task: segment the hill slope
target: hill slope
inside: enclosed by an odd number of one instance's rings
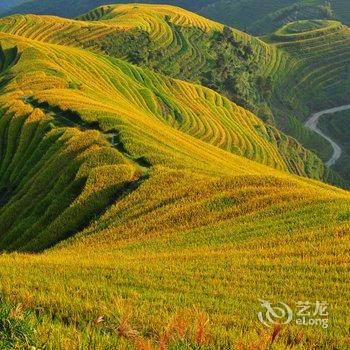
[[[144,66],[148,66],[161,72],[192,81],[205,80],[207,72],[213,70],[213,59],[217,61],[218,67],[222,67],[218,58],[208,56],[205,48],[216,43],[215,36],[222,30],[223,26],[174,7],[165,6],[156,8],[152,5],[142,6],[119,5],[102,7],[80,18],[88,21],[63,20],[51,17],[23,16],[14,16],[3,19],[0,23],[1,30],[8,33],[46,42],[68,45],[81,46],[90,50],[133,61],[136,51],[138,57],[146,57],[146,51],[152,53],[152,57],[138,63]],[[253,48],[254,55],[249,61],[256,61],[259,67],[255,76],[251,79],[248,71],[252,63],[244,67],[248,78],[243,78],[249,87],[247,96],[255,96],[253,101],[261,101],[259,90],[255,82],[263,74],[267,75],[276,68],[275,84],[280,85],[274,90],[280,94],[273,99],[276,104],[276,117],[288,115],[291,111],[287,109],[280,110],[280,100],[295,99],[295,108],[295,113],[305,114],[305,105],[296,100],[294,95],[290,97],[290,87],[284,85],[288,80],[288,76],[280,76],[279,68],[284,75],[283,65],[288,58],[287,53],[279,52],[274,45],[267,45],[263,42],[238,31],[234,31],[235,41],[244,40],[247,44],[243,49]],[[320,179],[330,178],[319,159],[304,149],[294,140],[277,131],[274,127],[268,126],[265,137],[276,145],[288,168],[291,172]],[[314,135],[316,146],[313,150],[326,149],[328,145]],[[242,87],[233,95],[239,98],[247,94]],[[225,81],[221,80],[221,85],[216,89],[225,91]],[[272,61],[271,56],[282,56],[283,60]],[[293,126],[297,122],[302,130],[300,121],[294,117]],[[300,132],[293,132],[294,137],[300,137]],[[238,56],[238,65],[245,59]],[[151,52],[147,49],[150,45],[154,48]],[[281,67],[272,66],[281,63]],[[278,125],[283,123],[277,119]],[[296,72],[286,72],[292,75]],[[285,105],[290,105],[288,100]],[[283,93],[288,90],[288,94]],[[134,44],[130,45],[131,40]]]
[[[340,160],[337,162],[336,167],[345,179],[350,179],[349,164],[349,160],[350,148],[348,140],[348,128],[349,118],[350,114],[349,111],[342,111],[334,114],[326,115],[322,116],[320,120],[319,125],[320,129],[327,135],[331,137],[341,146],[342,152]]]
[[[130,18],[147,32],[152,32],[152,26],[158,28],[157,32],[168,33],[162,38],[150,37],[158,51],[153,62],[152,57],[140,63],[167,74],[193,81],[198,80],[205,84],[209,81],[209,86],[224,94],[253,111],[264,120],[274,119],[278,127],[303,143],[306,147],[310,148],[326,161],[329,157],[330,147],[316,135],[309,133],[303,126],[303,121],[315,110],[347,103],[349,96],[349,74],[347,63],[350,57],[349,45],[350,31],[347,27],[336,21],[297,21],[289,25],[288,29],[294,32],[286,33],[287,28],[283,27],[270,36],[264,37],[260,40],[233,29],[233,38],[224,39],[224,45],[220,41],[220,27],[216,24],[208,21],[203,26],[204,19],[193,20],[191,14],[184,12],[175,16],[168,7],[168,14],[151,11],[152,7],[144,7],[136,8],[130,5],[112,7],[102,7],[80,18],[86,20],[98,20],[99,22],[124,26],[124,18]],[[115,53],[107,40],[100,40],[98,46],[110,54]],[[240,59],[248,60],[248,66],[238,68]],[[210,32],[206,35],[193,29],[193,25]],[[248,58],[240,56],[239,50],[253,53]],[[233,47],[240,47],[237,51],[227,49],[233,39]],[[228,55],[216,55],[215,52],[224,52]],[[235,61],[231,61],[235,54],[239,57]],[[159,57],[165,60],[159,63]],[[188,28],[192,21],[192,29]],[[225,27],[223,33],[227,32]]]
[[[329,158],[331,150],[328,143],[303,128],[303,122],[313,111],[347,103],[349,96],[349,74],[347,63],[350,57],[349,44],[350,33],[347,27],[336,21],[295,21],[288,28],[293,33],[285,33],[286,27],[283,27],[270,36],[263,37],[263,41],[235,30],[227,36],[227,28],[222,29],[215,23],[196,17],[197,21],[192,20],[192,15],[183,11],[177,15],[172,14],[171,8],[167,8],[168,13],[151,11],[152,7],[138,7],[125,5],[100,8],[80,18],[86,20],[99,20],[90,23],[100,23],[124,26],[124,18],[132,18],[146,33],[153,32],[151,27],[158,28],[156,32],[164,32],[164,38],[150,37],[146,48],[151,44],[156,52],[146,59],[137,63],[148,66],[169,75],[193,81],[199,81],[210,86],[253,111],[264,120],[268,121],[294,137],[316,153],[325,161]],[[111,43],[118,35],[112,37],[89,42],[94,47],[103,50],[109,54],[134,59],[134,55],[128,56],[128,49],[121,53],[115,50]],[[138,42],[132,49],[132,54],[139,53],[145,56],[142,43]],[[247,66],[241,65],[243,59],[249,61]],[[250,53],[247,57],[241,51]],[[216,52],[225,52],[217,56]],[[193,26],[202,28],[196,30]]]
[[[309,148],[316,150],[322,149],[319,145],[310,143],[310,136],[303,131],[300,122],[313,111],[317,111],[329,107],[345,104],[349,97],[349,75],[347,63],[350,55],[349,43],[350,37],[349,28],[335,21],[299,21],[287,25],[281,28],[272,35],[264,38],[275,51],[271,60],[272,64],[266,74],[273,75],[276,86],[272,103],[276,116],[284,114],[285,124],[285,130],[290,134],[295,136]],[[321,27],[304,31],[303,27],[316,26]],[[289,123],[285,120],[288,115]]]
[[[174,10],[169,20],[169,9],[152,7],[153,17],[139,16],[139,10],[115,20],[115,14],[101,9],[87,16],[103,16],[103,21],[73,21],[49,17],[13,16],[0,21],[0,250],[9,252],[0,255],[1,298],[15,306],[3,317],[7,348],[99,349],[200,348],[216,349],[251,348],[258,344],[272,347],[271,335],[257,320],[260,299],[285,302],[294,307],[298,300],[328,300],[332,328],[306,327],[292,323],[284,327],[272,343],[275,347],[324,348],[346,348],[348,339],[348,320],[343,308],[348,304],[350,201],[349,192],[290,173],[307,169],[304,157],[312,157],[294,141],[261,121],[255,115],[208,88],[162,75],[108,55],[92,45],[119,28],[129,28],[137,17],[156,45],[171,46],[172,21],[191,27],[195,22],[204,33],[213,24],[195,15],[183,18],[183,10]],[[278,47],[287,41],[273,36],[271,45],[255,39],[261,61],[268,60],[264,52],[279,52]],[[22,319],[37,329],[30,338],[25,336],[25,327],[21,324],[19,339],[14,339],[14,325]],[[281,57],[292,57],[285,48]]]
[[[246,137],[253,136],[249,123],[262,124],[258,119],[208,89],[165,78],[118,61],[74,48],[36,42],[2,33],[1,39],[6,59],[2,65],[1,130],[2,134],[1,181],[7,188],[2,193],[0,217],[2,230],[0,240],[2,249],[39,250],[71,236],[75,237],[41,255],[2,255],[0,267],[4,296],[14,303],[24,302],[28,310],[37,310],[37,347],[44,342],[55,348],[86,347],[92,342],[101,347],[136,348],[143,344],[161,342],[163,331],[170,328],[173,335],[167,342],[174,345],[208,343],[211,348],[232,347],[239,341],[249,344],[255,341],[255,323],[241,336],[241,325],[251,323],[256,313],[255,299],[262,297],[281,298],[289,303],[310,296],[322,300],[328,297],[335,269],[329,263],[347,261],[350,193],[317,182],[293,176],[224,151],[177,130],[170,107],[167,121],[151,109],[152,91],[162,91],[174,106],[181,99],[181,109],[189,111],[196,107],[214,117],[216,111],[229,111]],[[331,306],[336,330],[332,337],[320,329],[305,329],[306,336],[294,342],[302,346],[329,344],[340,347],[344,344],[344,320],[341,307]],[[272,146],[255,136],[255,156],[260,143],[266,159],[281,160]],[[297,337],[299,328],[289,327],[277,341],[284,347]],[[342,305],[349,298],[346,288],[338,288],[330,299]],[[197,336],[196,324],[203,318],[211,324],[210,334],[205,327],[202,341]],[[105,319],[98,329],[87,325],[101,314]],[[271,278],[263,273],[268,265],[270,274],[279,276],[271,293]],[[348,274],[337,271],[338,284],[345,287]],[[326,272],[330,277],[323,280],[321,289],[317,277]],[[193,275],[199,291],[193,296]],[[178,330],[185,317],[184,336]],[[231,308],[242,310],[232,315]]]
[[[65,219],[64,205],[71,205],[79,195],[85,198],[84,186],[88,186],[90,179],[88,164],[98,162],[95,158],[98,153],[108,163],[102,165],[129,164],[129,183],[109,184],[115,191],[120,185],[132,186],[142,174],[137,175],[137,169],[159,165],[211,174],[252,173],[271,172],[253,163],[242,163],[242,159],[231,154],[238,154],[280,170],[288,170],[287,164],[279,151],[273,135],[258,118],[212,91],[201,86],[173,80],[110,58],[87,52],[80,49],[38,42],[1,33],[4,57],[1,101],[3,106],[2,129],[4,143],[2,151],[1,174],[3,201],[0,218],[2,227],[1,246],[8,249],[23,248],[23,242],[31,249],[40,249],[52,244],[60,237],[65,237],[76,233],[85,225],[92,212],[99,212],[106,209],[102,199],[74,220]],[[51,206],[40,222],[35,219],[49,198],[55,198],[60,190],[67,187],[66,191],[59,192],[63,197],[58,206]],[[46,188],[41,194],[43,202],[32,202],[31,197],[37,198],[40,187]],[[43,237],[43,242],[30,243],[39,231]],[[108,137],[117,150],[110,149],[103,136]],[[65,229],[54,220],[69,222],[69,227]],[[62,169],[62,174],[56,171],[55,178],[48,174],[57,168]],[[35,149],[37,151],[27,160],[27,151]],[[18,238],[16,232],[23,232],[24,226],[26,234]],[[47,143],[54,142],[54,147],[47,149]],[[72,167],[68,178],[65,167]],[[50,184],[56,179],[57,183],[54,189]],[[30,183],[33,192],[27,191]],[[36,136],[29,138],[28,133]],[[109,198],[106,191],[105,200]]]
[[[224,1],[215,1],[200,9],[199,12],[203,15],[213,19],[258,35],[264,34],[272,32],[281,26],[291,21],[313,19],[337,19],[346,24],[350,24],[350,18],[348,12],[348,4],[346,0],[335,0],[328,2],[321,0],[305,0],[301,1],[291,0],[271,0],[263,2],[256,0],[228,0]]]
[[[217,21],[256,34],[262,34],[271,32],[287,22],[302,19],[329,19],[334,17],[346,24],[350,24],[350,18],[348,4],[347,0],[332,0],[330,9],[323,0],[304,0],[300,1],[292,0],[270,0],[262,4],[260,0],[201,0],[197,1],[183,0],[158,0],[157,4],[166,4],[179,6],[198,13]],[[30,13],[52,15],[67,17],[72,18],[99,6],[104,5],[109,5],[110,2],[103,0],[92,0],[86,1],[78,0],[73,3],[66,0],[33,0],[20,5],[13,3],[9,12],[6,7],[0,10],[0,14],[5,14],[24,13]],[[128,1],[118,1],[116,0],[112,3],[155,3],[150,0]]]

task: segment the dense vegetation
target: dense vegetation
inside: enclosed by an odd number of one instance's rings
[[[308,113],[307,97],[311,86],[330,84],[332,70],[344,73],[346,67],[348,31],[337,22],[325,22],[310,31],[310,23],[298,23],[278,31],[262,41],[185,11],[170,6],[139,6],[101,7],[76,20],[39,16],[12,16],[0,20],[0,183],[0,283],[1,292],[0,339],[8,348],[89,349],[280,349],[293,347],[298,349],[345,349],[348,345],[348,318],[344,311],[349,300],[349,266],[350,192],[316,181],[334,175],[326,170],[320,159],[274,127],[221,94],[198,83],[204,81],[232,99],[245,98],[244,89],[232,79],[241,73],[246,76],[239,82],[249,90],[248,98],[269,102],[268,108],[279,123],[295,121],[295,130],[302,122],[291,111]],[[293,304],[300,300],[329,301],[331,328],[303,327],[293,324],[268,330],[256,320],[261,298]],[[345,86],[346,78],[342,76],[332,83],[340,87]],[[167,53],[176,57],[166,68]],[[168,75],[185,78],[188,82],[163,75],[167,70]],[[337,94],[322,103],[341,99]],[[300,83],[299,93],[290,88]],[[337,63],[329,61],[331,50]],[[146,54],[145,46],[152,47],[151,54]],[[211,64],[214,76],[207,76]]]
[[[330,136],[340,145],[343,151],[340,159],[336,165],[335,164],[335,168],[342,176],[342,177],[348,181],[350,181],[350,148],[349,135],[350,111],[344,111],[329,115],[324,115],[320,120],[319,125],[320,129]]]
[[[174,24],[167,18],[168,24],[181,47],[182,52],[178,52],[178,45],[172,45],[171,48],[158,46],[152,40],[150,33],[144,30],[134,29],[130,31],[113,33],[98,41],[92,40],[85,44],[89,47],[94,47],[111,56],[121,58],[127,58],[130,63],[148,67],[157,72],[185,80],[198,82],[223,94],[240,105],[256,113],[262,112],[272,93],[272,82],[270,78],[259,75],[258,67],[254,62],[254,54],[252,46],[248,43],[237,39],[230,28],[226,27],[222,30],[218,30],[211,33],[204,32],[199,28],[187,28]],[[185,66],[178,58],[187,54],[190,49],[199,51],[201,62],[195,66],[195,57],[188,57],[194,64]],[[261,115],[267,120],[269,116]]]
[[[12,305],[1,295],[0,300],[0,348],[4,350],[25,349],[31,349],[38,341],[36,336],[34,327],[36,323],[32,314],[24,309],[22,304]]]

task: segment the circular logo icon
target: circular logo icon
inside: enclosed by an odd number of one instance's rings
[[[266,326],[269,327],[276,324],[287,324],[291,322],[293,317],[293,312],[291,308],[287,304],[280,302],[273,306],[271,302],[264,300],[259,299],[261,305],[266,310],[258,312],[258,317],[260,322]]]

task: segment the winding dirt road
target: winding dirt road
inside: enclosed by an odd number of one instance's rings
[[[331,158],[324,164],[328,167],[329,167],[333,166],[339,159],[341,157],[342,151],[341,147],[330,137],[324,134],[318,127],[319,118],[324,115],[327,114],[331,114],[342,111],[350,109],[350,103],[349,105],[345,105],[318,112],[314,114],[307,120],[305,124],[306,128],[310,129],[310,130],[315,132],[328,141],[331,145],[333,149],[333,154]]]

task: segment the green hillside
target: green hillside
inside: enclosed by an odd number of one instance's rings
[[[148,24],[153,22],[166,33],[167,39],[165,43],[156,37],[147,37],[146,41],[140,43],[138,48],[133,45],[131,53],[115,51],[110,38],[93,40],[89,44],[107,53],[132,60],[136,57],[147,57],[138,63],[175,77],[200,82],[222,93],[257,114],[260,118],[281,129],[298,140],[305,146],[315,152],[325,161],[329,158],[331,150],[329,144],[324,140],[303,128],[303,121],[315,110],[346,103],[348,98],[349,74],[347,64],[350,54],[348,42],[350,37],[349,28],[336,21],[298,21],[288,27],[294,31],[286,34],[283,27],[274,34],[264,37],[260,40],[235,30],[230,34],[225,27],[223,35],[219,35],[217,25],[212,22],[198,26],[207,31],[212,28],[208,35],[199,29],[194,31],[182,17],[169,15],[168,19],[163,16],[160,21],[152,15],[144,22],[137,8],[128,5],[108,10],[108,7],[102,7],[80,18],[86,20],[98,20],[104,24],[124,26],[124,18],[128,18],[127,26],[134,28],[135,23],[148,34],[151,29]],[[151,42],[154,46],[149,57],[144,54]],[[128,45],[119,45],[125,49]],[[133,23],[129,18],[135,18]],[[241,64],[242,60],[248,65]],[[122,14],[118,14],[119,8]]]
[[[164,74],[194,82],[205,84],[256,113],[261,119],[269,121],[272,126],[268,126],[269,140],[275,144],[291,172],[319,179],[340,182],[326,171],[318,158],[302,148],[297,142],[277,131],[276,126],[282,128],[316,152],[325,160],[330,156],[331,149],[327,142],[319,137],[308,132],[302,127],[302,121],[311,111],[314,106],[310,102],[317,106],[334,104],[342,99],[342,89],[347,79],[341,79],[338,83],[340,94],[332,100],[330,95],[325,98],[322,86],[310,92],[308,76],[303,76],[307,60],[301,61],[286,50],[284,46],[274,43],[268,45],[262,41],[235,30],[231,32],[219,24],[176,8],[165,6],[156,8],[151,5],[139,7],[127,5],[101,7],[82,17],[80,21],[57,19],[50,17],[24,16],[11,16],[0,21],[0,28],[8,33],[46,42],[83,47],[93,51],[128,60],[141,66],[146,66]],[[349,51],[345,45],[348,38],[348,30],[338,25],[333,35],[343,40],[335,40],[334,46],[345,58]],[[319,57],[317,52],[311,52],[310,60],[320,60],[320,65],[327,63],[334,47],[330,46],[324,57]],[[296,78],[305,80],[305,88],[296,95],[292,87]],[[316,41],[322,43],[322,31],[315,39],[306,42],[306,46]],[[295,66],[295,71],[285,71],[284,65]],[[318,105],[313,95],[317,95],[321,98]],[[217,52],[224,53],[217,56]]]
[[[287,171],[308,169],[310,165],[296,152],[299,148],[308,157],[307,152],[278,132],[265,126],[257,117],[214,92],[201,86],[173,80],[110,58],[67,46],[48,44],[2,34],[3,79],[1,100],[3,101],[2,134],[3,142],[0,172],[3,204],[0,216],[2,230],[0,246],[9,250],[18,249],[40,250],[49,246],[58,240],[74,234],[90,224],[93,213],[104,213],[110,200],[117,200],[111,193],[135,186],[146,174],[149,167],[159,165],[200,171],[208,174],[217,173],[226,174],[240,163],[235,155],[243,156],[276,169]],[[93,169],[97,166],[105,166],[107,171],[115,170],[123,179],[109,185],[109,190],[100,194],[102,198],[90,200],[84,189],[92,181],[107,185]],[[37,216],[50,201],[56,202],[38,222]],[[208,166],[208,153],[212,146],[213,167]],[[286,141],[283,155],[279,150],[278,140]],[[255,165],[251,164],[247,173],[254,172]],[[115,145],[115,150],[111,149],[108,140]],[[70,218],[75,211],[80,211],[79,215]],[[324,168],[320,162],[313,165],[316,167]],[[115,182],[119,177],[109,179]],[[158,137],[153,136],[157,129]],[[39,242],[38,231],[42,237]],[[54,147],[47,147],[54,142]]]
[[[293,22],[260,40],[181,9],[163,5],[107,5],[72,20],[49,16],[17,15],[0,18],[0,252],[0,348],[5,350],[20,349],[136,349],[347,349],[348,337],[349,270],[350,192],[317,180],[327,180],[345,185],[317,156],[278,129],[277,124],[301,137],[307,133],[300,126],[315,103],[328,105],[342,100],[341,88],[347,87],[348,28],[335,21]],[[295,322],[268,328],[258,321],[261,299],[285,303],[296,309],[298,301],[326,301],[329,305],[329,327],[299,325]],[[266,107],[266,115],[260,117],[231,101],[238,98],[260,110]],[[323,140],[315,136],[311,141],[318,150]],[[336,87],[328,97],[324,93],[331,84]],[[230,79],[241,73],[239,84]]]
[[[305,32],[302,28],[306,26],[315,25],[316,22],[306,22],[300,21],[287,25],[264,39],[277,49],[277,58],[273,58],[274,64],[268,74],[274,75],[276,84],[274,100],[272,104],[276,115],[288,116],[289,120],[285,130],[299,139],[305,146],[318,152],[323,148],[319,145],[310,143],[311,139],[304,131],[300,125],[300,121],[307,117],[313,111],[347,103],[350,77],[348,67],[350,52],[349,39],[349,28],[337,22],[331,21],[316,24],[319,27]]]
[[[252,33],[256,35],[266,34],[272,32],[281,26],[291,21],[313,19],[336,19],[341,21],[346,24],[350,24],[350,18],[347,0],[334,0],[330,1],[318,0],[304,0],[300,1],[292,0],[271,0],[267,1],[253,0],[220,0],[199,9],[199,13],[205,16]]]
[[[146,34],[147,40],[140,43],[138,48],[133,45],[131,53],[115,51],[110,38],[93,40],[88,44],[109,54],[131,59],[142,56],[148,58],[136,62],[177,78],[200,82],[207,85],[254,112],[262,119],[291,135],[324,160],[329,158],[331,150],[329,144],[324,140],[303,128],[303,121],[315,110],[346,103],[348,98],[349,74],[347,63],[350,58],[349,43],[350,35],[349,28],[336,21],[298,21],[288,27],[294,31],[285,33],[283,28],[260,40],[235,30],[230,34],[229,28],[224,28],[223,34],[218,34],[219,27],[211,21],[198,26],[208,32],[204,33],[201,29],[193,30],[185,20],[186,12],[180,17],[175,14],[167,19],[163,14],[160,19],[153,14],[144,22],[137,8],[128,5],[108,10],[108,7],[102,7],[80,19],[97,20],[105,24],[131,27],[135,28],[135,22]],[[152,23],[166,33],[167,38],[165,42],[160,38],[147,36],[152,27]],[[153,49],[150,56],[144,55],[151,42]],[[124,23],[124,18],[128,18],[130,22]],[[121,47],[126,48],[123,41]],[[119,8],[122,14],[118,14]]]
[[[271,0],[267,1],[253,0],[199,0],[195,1],[185,0],[158,0],[157,4],[166,4],[178,6],[198,13],[217,21],[254,34],[265,34],[273,31],[282,25],[290,21],[309,19],[336,19],[346,24],[350,24],[350,16],[347,0],[333,0],[329,1],[319,0]],[[18,5],[12,2],[11,10],[8,12],[8,6],[4,5],[4,9],[0,8],[0,14],[4,13],[8,14],[21,13],[29,13],[53,15],[72,18],[89,11],[101,5],[109,5],[110,2],[103,0],[91,0],[87,1],[79,0],[73,2],[66,0],[32,0]],[[114,1],[114,3],[154,3],[154,1],[147,0],[130,1],[126,0]]]

